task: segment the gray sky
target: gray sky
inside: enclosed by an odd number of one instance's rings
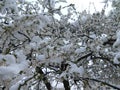
[[[91,14],[92,13],[96,11],[94,10],[99,11],[101,11],[103,8],[105,4],[101,2],[103,2],[103,0],[67,0],[68,3],[72,3],[75,4],[75,5],[77,9],[77,10],[82,11],[86,9],[88,12],[89,10]],[[109,4],[106,10],[108,12],[111,8],[110,3]]]
[[[77,10],[77,11],[81,11],[80,12],[84,10],[86,10],[91,13],[94,13],[96,11],[101,11],[103,8],[105,4],[103,2],[102,4],[103,0],[60,0],[63,1],[67,1],[69,5],[70,4],[72,3],[73,5],[74,3]],[[110,4],[112,3],[109,3],[107,8],[106,11],[106,15],[111,9],[111,5]],[[25,0],[28,1],[37,1],[35,0]],[[65,6],[65,3],[64,4]],[[64,12],[64,11],[63,10],[63,12]]]

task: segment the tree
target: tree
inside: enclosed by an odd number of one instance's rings
[[[79,90],[83,88],[86,90],[90,90],[103,89],[110,88],[120,90],[120,69],[120,54],[119,50],[120,42],[120,35],[119,20],[117,21],[113,18],[104,14],[105,9],[101,12],[98,12],[91,15],[85,11],[81,12],[77,12],[73,4],[68,5],[64,6],[60,5],[61,2],[65,3],[65,0],[38,0],[32,3],[21,0],[4,0],[0,2],[1,13],[0,18],[0,49],[1,47],[0,54],[0,74],[1,84],[0,88],[3,90],[51,90],[55,89],[59,85],[63,86],[64,90],[69,90],[74,87],[75,87]],[[62,12],[63,9],[67,9],[67,13],[65,16]],[[59,7],[56,7],[56,4],[59,4]],[[59,19],[54,15],[58,15]]]

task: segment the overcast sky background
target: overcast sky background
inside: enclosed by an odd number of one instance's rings
[[[86,9],[88,12],[89,10],[91,14],[92,13],[96,11],[94,10],[98,11],[101,11],[103,8],[105,4],[101,2],[103,2],[103,0],[67,0],[68,3],[71,3],[75,4],[76,7],[78,11],[82,11]],[[112,3],[109,3],[107,9],[106,8],[106,13],[110,12],[108,11],[111,10],[111,5],[110,4]]]
[[[95,12],[96,11],[101,11],[103,8],[105,4],[101,2],[103,2],[103,0],[66,0],[68,4],[72,4],[70,3],[75,4],[75,6],[78,12],[79,10],[80,12],[84,10],[90,11],[91,14]],[[106,11],[106,15],[111,9],[111,3],[109,3],[107,8]],[[28,1],[37,1],[35,0],[25,0]],[[65,0],[60,0],[63,1]],[[65,6],[65,3],[64,4]]]

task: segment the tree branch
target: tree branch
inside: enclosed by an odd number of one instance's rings
[[[91,58],[94,59],[100,59],[108,61],[110,63],[116,67],[116,66],[120,67],[120,64],[116,64],[112,61],[109,61],[111,60],[107,57],[99,57],[95,56]]]
[[[18,32],[18,33],[26,37],[30,43],[31,40],[27,35],[19,31]]]
[[[47,77],[45,77],[45,75],[41,68],[37,66],[36,68],[36,72],[42,75],[43,76],[43,80],[45,84],[47,89],[50,90],[51,90],[51,86],[50,81],[49,83]]]
[[[31,77],[25,80],[24,83],[20,84],[18,88],[18,90],[21,90],[22,85],[23,86],[29,81],[34,78],[37,74],[36,74]]]
[[[92,56],[93,52],[91,52],[79,58],[74,62],[77,63],[83,59],[89,57],[87,56]]]
[[[65,90],[70,90],[70,88],[69,81],[64,79],[63,82],[63,83]]]
[[[108,86],[118,90],[120,90],[120,88],[111,84],[110,84],[106,82],[95,79],[91,78],[81,78],[84,80],[88,80],[98,82]]]

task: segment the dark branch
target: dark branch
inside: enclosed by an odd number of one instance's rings
[[[85,80],[89,80],[101,83],[108,86],[118,90],[120,90],[120,88],[111,84],[110,84],[106,82],[95,79],[91,78],[81,78]]]
[[[100,59],[108,61],[108,62],[116,67],[116,66],[120,67],[120,64],[115,64],[113,61],[109,61],[111,60],[107,57],[99,57],[95,56],[91,58],[94,59]]]
[[[61,71],[65,71],[69,64],[67,64],[67,63],[63,61],[61,64],[61,68],[60,69]]]
[[[117,39],[109,39],[103,43],[104,47],[106,45],[108,45],[112,46],[116,40]]]
[[[36,74],[34,75],[26,80],[25,79],[24,83],[20,84],[18,88],[18,90],[21,90],[21,87],[25,85],[26,85],[27,82],[34,78],[36,78],[34,77],[38,74]]]
[[[63,83],[65,90],[70,90],[70,88],[69,81],[64,79],[63,82]]]
[[[51,86],[50,81],[49,83],[47,77],[45,77],[45,75],[41,68],[37,66],[36,68],[36,72],[42,75],[43,76],[43,80],[45,84],[47,89],[50,90],[51,90]]]
[[[79,58],[74,62],[77,63],[83,59],[88,57],[91,56],[92,56],[93,52],[91,52]]]
[[[19,31],[18,32],[18,33],[26,37],[30,43],[31,40],[27,35]]]

